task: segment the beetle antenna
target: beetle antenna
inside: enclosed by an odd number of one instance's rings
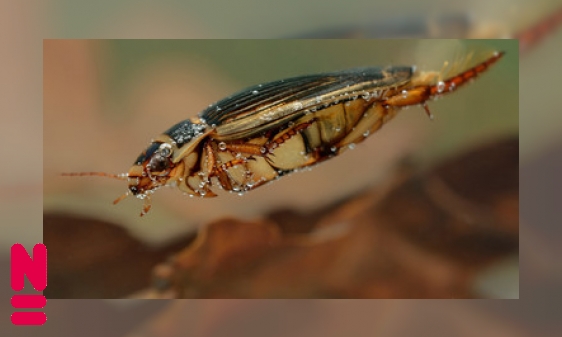
[[[129,196],[130,195],[129,191],[120,196],[116,199],[113,202],[114,205],[118,203]]]
[[[71,172],[69,173],[61,173],[61,176],[99,176],[112,178],[120,180],[127,180],[128,176],[129,175],[125,173],[119,174],[113,174],[102,172]]]

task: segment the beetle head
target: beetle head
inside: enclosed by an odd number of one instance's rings
[[[171,144],[160,142],[153,142],[138,157],[129,171],[127,175],[129,186],[128,186],[130,193],[142,199],[160,187],[166,185],[176,165],[172,161],[173,150]]]

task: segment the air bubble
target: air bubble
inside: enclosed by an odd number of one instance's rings
[[[330,149],[331,151],[335,153],[338,149],[336,146],[332,146]]]
[[[267,148],[265,147],[261,147],[260,150],[261,153],[264,154],[267,152]]]
[[[402,94],[403,98],[407,98],[408,96],[408,91],[404,90],[403,89]]]
[[[348,148],[351,150],[355,149],[356,145],[353,143],[352,143],[348,145]]]
[[[259,92],[260,91],[254,90],[253,89],[252,94],[257,95]]]
[[[225,142],[220,142],[218,145],[219,150],[224,151],[226,150],[227,146]]]
[[[443,81],[439,81],[437,84],[437,89],[438,93],[442,93],[444,91],[445,87],[445,83]]]
[[[364,132],[363,135],[364,137],[368,137],[370,135],[370,131],[368,130]]]

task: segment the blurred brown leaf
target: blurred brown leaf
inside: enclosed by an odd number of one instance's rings
[[[193,237],[182,238],[166,247],[160,248],[152,248],[134,238],[124,229],[119,226],[101,220],[91,219],[80,216],[52,213],[46,213],[44,217],[43,241],[48,248],[48,257],[49,283],[43,294],[49,299],[60,298],[123,298],[146,287],[150,279],[150,273],[154,266],[172,253],[184,247],[191,241]]]

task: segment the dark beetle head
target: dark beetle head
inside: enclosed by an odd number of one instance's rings
[[[153,142],[148,146],[146,150],[141,153],[130,169],[127,175],[129,182],[129,189],[132,194],[142,199],[158,188],[165,185],[169,179],[176,165],[172,161],[173,152],[172,145],[164,142]]]
[[[176,124],[152,141],[146,149],[140,154],[126,174],[112,174],[101,172],[88,172],[64,173],[65,176],[103,176],[128,181],[128,191],[115,200],[114,205],[129,196],[133,195],[145,201],[141,216],[147,213],[150,208],[150,196],[154,191],[163,186],[178,186],[185,194],[204,196],[200,190],[195,190],[187,184],[187,180],[194,167],[199,164],[199,152],[198,147],[207,134],[213,130],[206,130],[206,124],[197,118],[193,120],[185,120]],[[214,195],[206,187],[202,190],[209,196]]]
[[[174,125],[155,140],[140,154],[127,174],[129,181],[129,192],[142,199],[160,187],[173,183],[178,184],[178,178],[190,167],[185,167],[183,159],[189,155],[205,129],[205,125],[199,123],[195,123],[188,119]]]

